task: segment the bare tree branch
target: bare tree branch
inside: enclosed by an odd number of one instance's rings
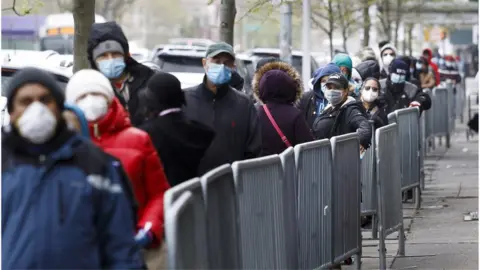
[[[6,8],[2,8],[2,11],[5,11],[12,10],[16,15],[20,16],[24,16],[30,14],[30,13],[33,9],[34,8],[30,8],[23,12],[23,14],[19,12],[16,8],[16,0],[13,0],[12,7]]]

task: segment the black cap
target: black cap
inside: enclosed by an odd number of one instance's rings
[[[61,111],[64,109],[64,103],[65,99],[64,92],[55,79],[50,73],[41,69],[30,67],[28,67],[21,70],[17,71],[11,79],[5,90],[7,101],[7,106],[8,112],[12,112],[13,100],[18,89],[27,84],[32,83],[36,83],[41,85],[49,89]]]
[[[259,59],[256,65],[256,71],[257,71],[261,68],[268,63],[276,62],[280,62],[282,61],[278,58],[274,57],[266,57]]]
[[[334,73],[329,76],[327,82],[326,80],[326,85],[332,84],[338,87],[338,89],[348,89],[349,87],[349,83],[348,81],[342,73]]]

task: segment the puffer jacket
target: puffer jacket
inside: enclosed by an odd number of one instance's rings
[[[2,269],[141,269],[144,265],[141,253],[134,241],[135,219],[128,193],[122,182],[121,169],[116,168],[113,159],[80,135],[65,128],[49,143],[41,146],[31,144],[10,129],[2,133]]]
[[[358,72],[362,79],[363,80],[364,80],[370,77],[376,78],[378,81],[380,78],[380,67],[377,61],[371,60],[366,60],[357,65],[355,68]]]
[[[140,92],[144,91],[146,87],[146,83],[155,72],[148,67],[139,63],[128,54],[130,54],[128,41],[120,26],[116,22],[110,21],[112,22],[100,23],[94,23],[88,40],[87,55],[92,69],[99,70],[93,58],[93,50],[98,44],[107,40],[114,40],[120,43],[125,53],[126,70],[129,75],[125,83],[128,89],[130,98],[127,102],[116,90],[115,92],[116,96],[127,109],[130,115],[131,121],[134,126],[140,125],[144,119],[143,114],[140,108],[140,103],[139,96]]]
[[[379,96],[379,101],[381,101],[387,114],[399,109],[408,108],[413,101],[420,103],[420,112],[430,109],[431,105],[431,100],[429,95],[425,93],[420,89],[416,86],[408,82],[406,82],[403,88],[403,91],[395,91],[394,88],[388,80],[388,78],[380,80],[381,88],[381,92]]]
[[[321,139],[330,138],[335,136],[342,135],[354,132],[358,132],[360,144],[366,149],[371,145],[372,130],[368,121],[369,118],[361,102],[358,101],[352,97],[348,97],[346,101],[341,106],[333,107],[330,103],[325,109],[319,117],[315,120],[313,128],[315,139]]]
[[[281,62],[272,62],[266,64],[256,72],[255,80],[252,83],[253,92],[260,104],[265,104],[279,128],[292,146],[313,140],[310,128],[307,124],[300,110],[294,107],[294,103],[302,96],[303,90],[303,85],[300,74],[291,65]],[[262,155],[281,154],[287,147],[269,119],[263,107],[258,105],[257,109],[261,127],[262,141]]]
[[[163,168],[162,164],[149,136],[145,131],[132,127],[127,113],[116,97],[114,98],[106,115],[96,123],[89,123],[90,134],[94,143],[99,146],[106,152],[119,159],[131,181],[136,198],[138,202],[138,218],[137,229],[143,228],[147,222],[152,222],[152,230],[156,241],[152,244],[152,248],[158,245],[163,238],[164,213],[163,212],[163,197],[164,193],[169,187]]]

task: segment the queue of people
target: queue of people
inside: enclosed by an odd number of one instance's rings
[[[235,53],[231,45],[221,42],[209,46],[203,59],[204,79],[198,86],[182,90],[179,80],[173,75],[152,69],[135,61],[129,54],[128,42],[121,28],[114,22],[93,24],[87,52],[91,67],[75,73],[63,91],[50,74],[35,68],[26,68],[16,73],[7,88],[8,109],[12,124],[3,129],[2,150],[2,265],[7,269],[33,268],[52,269],[161,269],[166,267],[164,236],[163,196],[166,190],[227,163],[279,153],[298,144],[354,132],[358,133],[360,144],[359,155],[370,147],[372,135],[371,119],[376,129],[388,123],[387,114],[397,109],[415,106],[422,111],[431,108],[429,96],[407,80],[418,77],[422,87],[432,86],[432,75],[427,67],[431,63],[425,58],[413,62],[416,70],[396,56],[396,49],[388,43],[383,45],[380,62],[366,49],[361,63],[353,67],[352,59],[347,54],[339,54],[328,64],[316,71],[312,83],[312,91],[304,92],[301,77],[292,65],[275,58],[266,58],[259,61],[252,83],[256,103],[240,90],[244,80],[235,71]]]

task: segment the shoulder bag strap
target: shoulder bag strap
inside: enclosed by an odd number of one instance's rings
[[[282,140],[287,147],[291,147],[292,146],[290,142],[289,142],[287,138],[281,130],[274,119],[265,103],[262,107],[265,112],[271,123]]]

